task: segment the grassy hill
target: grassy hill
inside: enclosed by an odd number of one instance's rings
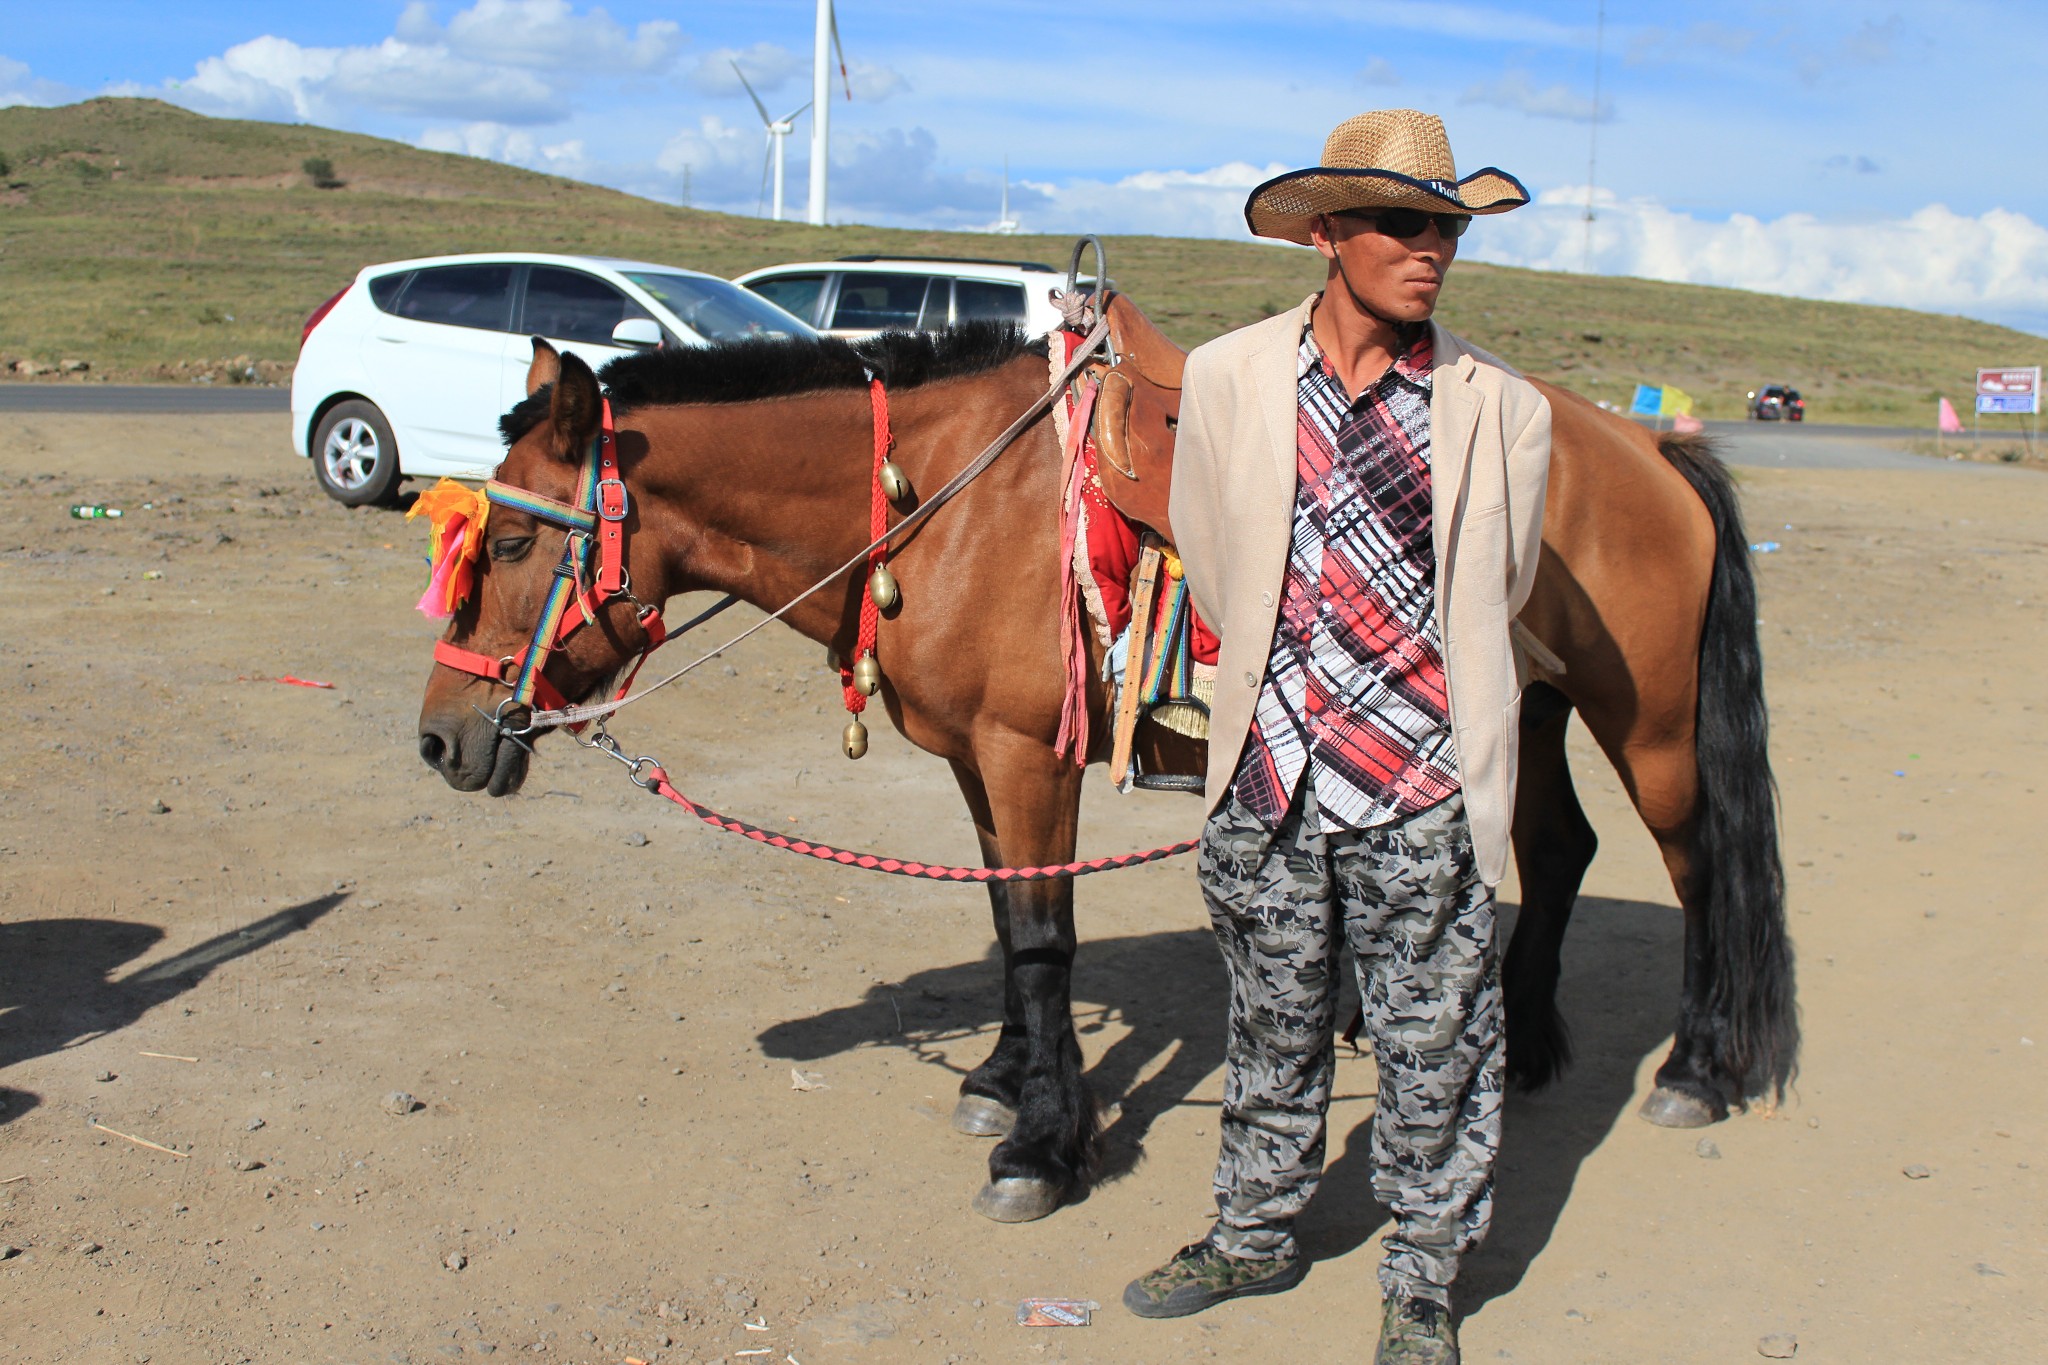
[[[667,206],[614,191],[480,160],[309,126],[210,119],[157,101],[107,98],[59,108],[0,108],[0,298],[0,359],[88,360],[96,376],[169,379],[240,356],[272,375],[290,366],[305,315],[367,263],[446,251],[530,249],[619,254],[728,274],[779,261],[869,251],[1065,260],[1070,239],[795,225]],[[1674,383],[1699,397],[1703,416],[1740,417],[1745,391],[1763,382],[1792,382],[1806,393],[1815,420],[1929,424],[1936,395],[1967,398],[1974,366],[2048,363],[2048,340],[1984,323],[1894,309],[1804,301],[1723,289],[1464,264],[1459,265],[1442,314],[1446,324],[1525,369],[1609,402],[1626,402],[1636,382]],[[1289,306],[1321,281],[1320,260],[1305,251],[1208,240],[1122,235],[1107,239],[1112,274],[1175,338],[1189,345]],[[317,189],[302,165],[309,157],[329,160],[339,187]]]

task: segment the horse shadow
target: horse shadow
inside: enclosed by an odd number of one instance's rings
[[[1673,906],[1581,896],[1567,944],[1559,1005],[1574,1027],[1575,1061],[1562,1079],[1540,1093],[1508,1095],[1491,1233],[1460,1274],[1458,1304],[1462,1316],[1516,1287],[1553,1234],[1584,1162],[1635,1100],[1635,1078],[1644,1058],[1669,1038],[1679,996],[1683,920]],[[1129,1030],[1089,1066],[1088,1083],[1105,1102],[1118,1101],[1104,1130],[1098,1184],[1128,1177],[1142,1161],[1143,1140],[1160,1115],[1183,1105],[1215,1106],[1193,1094],[1223,1063],[1226,985],[1212,934],[1202,928],[1084,942],[1074,972],[1075,1025],[1084,1038],[1119,1022]],[[862,1047],[899,1046],[926,1063],[962,1076],[985,1057],[1000,1025],[1001,963],[994,945],[983,958],[919,972],[900,982],[875,985],[856,1003],[773,1025],[758,1037],[767,1055],[796,1063],[813,1062]],[[1344,1257],[1375,1237],[1388,1217],[1371,1192],[1370,1118],[1330,1138],[1331,1162],[1297,1230],[1303,1250],[1316,1262]],[[1348,1022],[1356,1008],[1355,984],[1347,967],[1338,1022]],[[1503,904],[1503,945],[1518,906]]]
[[[131,1025],[152,1009],[196,987],[219,966],[307,928],[348,899],[348,892],[324,895],[278,911],[117,979],[113,973],[159,943],[165,932],[155,925],[104,919],[61,918],[0,923],[0,1075],[13,1066]],[[23,1116],[42,1102],[31,1092],[0,1087],[0,1126]]]

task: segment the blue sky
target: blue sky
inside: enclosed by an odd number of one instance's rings
[[[1903,3],[1608,0],[1598,103],[1594,97],[1596,0],[1461,2],[1140,0],[1080,8],[1021,0],[839,0],[854,97],[834,102],[832,220],[972,229],[995,220],[1003,158],[1010,158],[1013,214],[1030,230],[1241,236],[1244,192],[1272,172],[1314,163],[1329,127],[1363,108],[1410,105],[1444,115],[1463,171],[1491,163],[1518,175],[1539,198],[1533,207],[1481,223],[1466,240],[1467,258],[1711,283],[1958,312],[2048,332],[2048,185],[2040,148],[2048,38],[2008,0],[1919,0]],[[759,120],[726,63],[736,57],[777,115],[809,99],[811,0],[730,4],[563,0],[303,0],[291,5],[165,1],[54,5],[0,3],[0,103],[57,103],[104,91],[154,94],[212,114],[317,122],[556,171],[679,202],[732,211],[760,212],[764,143]],[[791,214],[803,212],[809,118],[789,141]],[[1590,134],[1598,136],[1590,251],[1584,223]]]

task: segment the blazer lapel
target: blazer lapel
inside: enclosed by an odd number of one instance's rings
[[[1298,378],[1297,373],[1301,328],[1305,323],[1308,304],[1296,313],[1293,327],[1268,326],[1261,346],[1250,359],[1262,421],[1267,433],[1267,449],[1274,473],[1291,506],[1297,479]]]
[[[1441,326],[1433,324],[1435,364],[1432,375],[1431,429],[1431,462],[1433,537],[1441,574],[1451,566],[1451,535],[1456,523],[1484,405],[1483,395],[1469,381],[1473,360]]]

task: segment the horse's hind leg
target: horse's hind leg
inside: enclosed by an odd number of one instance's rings
[[[1519,918],[1503,964],[1507,1038],[1507,1072],[1509,1083],[1524,1090],[1537,1090],[1558,1077],[1572,1058],[1569,1030],[1556,1005],[1563,937],[1585,872],[1594,856],[1598,840],[1577,799],[1566,757],[1565,740],[1572,710],[1571,702],[1553,686],[1537,682],[1524,692],[1520,740],[1520,765],[1512,834],[1522,894]]]
[[[963,1079],[952,1120],[955,1130],[974,1137],[1002,1137],[1009,1133],[1015,1124],[1027,1060],[1026,1033],[1023,1002],[1014,977],[1008,886],[991,881],[987,887],[991,902],[993,922],[1003,961],[1003,1005],[1001,1031],[991,1055]],[[985,867],[1000,865],[998,845],[985,786],[977,773],[957,760],[951,765],[975,825]]]

